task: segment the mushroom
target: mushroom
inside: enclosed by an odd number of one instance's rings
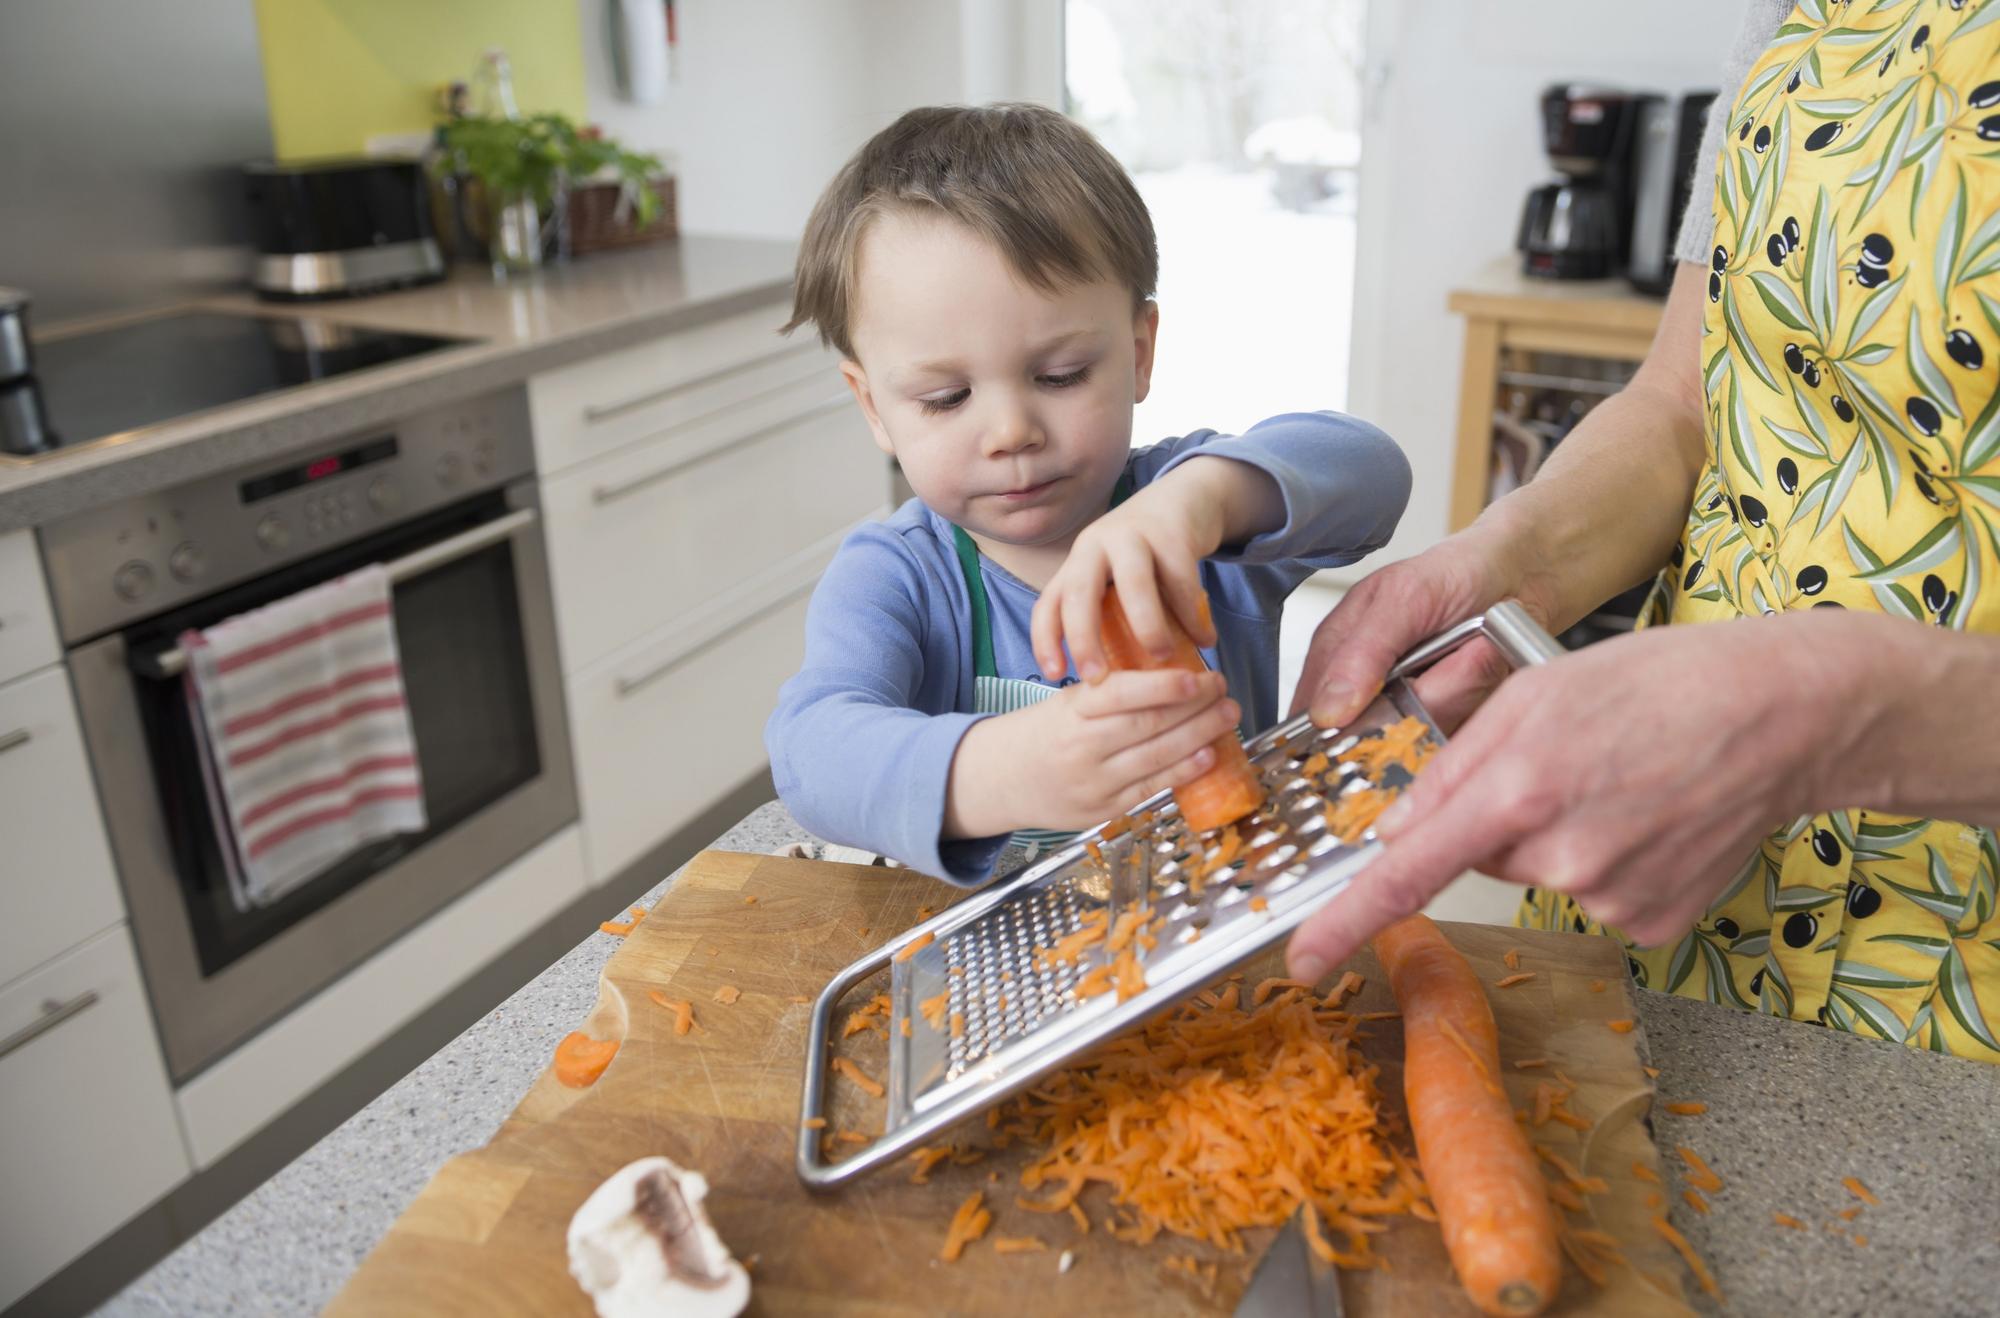
[[[708,1189],[701,1174],[682,1169],[665,1157],[643,1157],[619,1170],[594,1191],[572,1218],[566,1239],[571,1273],[591,1298],[599,1318],[647,1318],[659,1314],[682,1318],[733,1318],[748,1304],[750,1277],[715,1231],[702,1207]]]

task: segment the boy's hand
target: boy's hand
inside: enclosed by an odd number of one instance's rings
[[[1095,685],[1074,685],[1037,704],[974,724],[958,746],[947,789],[946,837],[988,837],[1026,827],[1084,828],[1118,814],[1156,793],[1192,780],[1213,765],[1209,742],[1234,729],[1241,715],[1235,701],[1225,698],[1221,674],[1158,670],[1114,673]]]
[[[1269,478],[1242,464],[1224,459],[1190,461],[1144,488],[1080,532],[1061,568],[1043,589],[1031,619],[1032,645],[1044,677],[1057,682],[1068,672],[1063,650],[1065,639],[1080,678],[1094,684],[1109,671],[1101,637],[1102,606],[1107,585],[1114,584],[1136,638],[1162,661],[1173,654],[1169,612],[1201,647],[1217,640],[1204,608],[1198,562],[1221,547],[1230,522],[1231,497],[1247,481],[1269,482]]]

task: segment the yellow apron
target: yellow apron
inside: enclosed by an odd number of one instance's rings
[[[1684,533],[1649,602],[1647,622],[1696,623],[1819,606],[1877,610],[1933,626],[2000,633],[2000,138],[2000,2],[1802,0],[1750,73],[1733,106],[1717,172],[1716,229],[1700,353],[1707,400],[1707,457]],[[2000,920],[1995,913],[2000,856],[1992,830],[1858,809],[1797,820],[1767,838],[1695,928],[1672,946],[1628,952],[1642,985],[1940,1051],[2000,1063]],[[1567,898],[1531,889],[1518,920],[1531,927],[1605,931]]]

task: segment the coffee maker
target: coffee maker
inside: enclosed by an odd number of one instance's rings
[[[1600,279],[1625,271],[1630,246],[1634,199],[1633,159],[1640,121],[1655,97],[1580,84],[1550,86],[1540,98],[1544,147],[1562,179],[1533,188],[1526,199],[1517,240],[1526,275],[1559,279]]]

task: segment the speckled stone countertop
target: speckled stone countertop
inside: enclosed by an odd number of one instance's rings
[[[1703,1115],[1654,1117],[1674,1222],[1710,1264],[1729,1303],[1723,1311],[1698,1298],[1702,1311],[1757,1315],[1974,1315],[2000,1312],[2000,1069],[1649,992],[1639,993],[1641,1021],[1663,1099],[1705,1101]],[[596,933],[118,1295],[101,1312],[113,1314],[312,1314],[327,1304],[445,1160],[488,1140],[546,1064],[557,1042],[592,1009],[616,939]],[[718,849],[765,853],[809,837],[777,803],[759,808],[715,842]],[[1680,1199],[1678,1144],[1697,1150],[1726,1182],[1702,1216]],[[1841,1186],[1856,1176],[1881,1202],[1865,1208]],[[1801,1220],[1803,1231],[1774,1224],[1777,1211]],[[641,899],[648,906],[674,882],[671,875]]]
[[[442,284],[354,300],[284,305],[258,301],[248,294],[206,299],[142,314],[49,328],[50,337],[180,310],[216,310],[274,315],[301,314],[340,324],[466,339],[470,341],[403,361],[258,396],[27,463],[0,462],[0,532],[37,525],[74,512],[290,451],[517,383],[533,375],[777,300],[791,284],[795,249],[791,243],[688,235],[677,241],[588,257],[499,284],[482,269],[460,267]]]

